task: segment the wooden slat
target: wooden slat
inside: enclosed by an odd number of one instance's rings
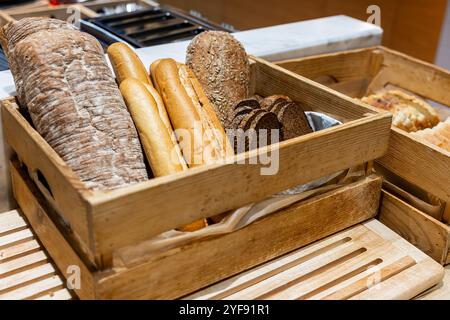
[[[70,300],[73,298],[70,293],[67,289],[63,289],[56,291],[36,298],[36,300]]]
[[[26,226],[26,223],[24,219],[18,214],[17,210],[13,210],[8,212],[2,213],[0,215],[0,234],[7,232],[9,232],[16,229],[22,228]]]
[[[45,276],[54,275],[55,271],[54,267],[49,263],[43,265],[17,273],[11,275],[0,280],[0,293],[8,289],[19,286],[25,283],[41,278]]]
[[[63,286],[63,283],[59,276],[56,275],[51,277],[41,280],[19,288],[15,290],[10,291],[0,295],[0,300],[19,300],[32,298],[36,296],[47,294],[50,290],[50,292],[54,289],[60,290],[60,287]]]
[[[41,248],[32,231],[27,226],[27,224],[21,212],[17,210],[13,210],[5,213],[0,213],[0,224],[3,236],[0,236],[0,299],[21,299],[39,297],[43,295],[47,295],[51,298],[52,288],[62,287],[63,283],[56,270],[49,260],[46,254]],[[59,290],[53,299],[70,299],[70,293],[65,289]]]
[[[16,272],[19,270],[25,269],[37,263],[41,263],[47,261],[47,256],[43,251],[39,251],[16,259],[1,263],[0,264],[0,277],[1,277],[12,272]]]
[[[25,229],[19,231],[2,236],[0,236],[0,248],[23,240],[30,239],[34,236],[30,229]]]
[[[377,161],[387,169],[393,172],[402,178],[416,185],[447,202],[450,202],[450,166],[450,152],[444,150],[428,143],[424,141],[417,141],[407,133],[395,127],[392,130],[389,151],[381,158]]]
[[[35,240],[28,240],[30,241],[23,242],[0,249],[0,262],[10,259],[14,257],[29,253],[38,249],[40,249],[40,247],[39,243]]]
[[[277,63],[279,66],[315,81],[325,75],[330,76],[338,82],[343,82],[351,80],[360,79],[366,77],[369,67],[371,51],[370,49],[354,50],[346,54],[338,53],[302,58],[287,60]]]
[[[410,299],[440,282],[443,278],[444,274],[443,268],[431,259],[414,265],[408,268],[396,275],[361,293],[351,298],[351,300],[372,300],[376,299],[391,300]]]

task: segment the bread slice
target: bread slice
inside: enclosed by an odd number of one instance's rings
[[[393,113],[393,125],[408,132],[413,132],[433,127],[439,123],[440,119],[436,111],[428,104],[424,101],[414,96],[409,95],[399,90],[387,90],[362,98],[362,102],[369,104],[377,108],[389,111],[389,112]]]

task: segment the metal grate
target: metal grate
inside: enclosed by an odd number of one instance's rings
[[[89,20],[96,25],[121,38],[132,45],[137,48],[191,39],[198,34],[206,30],[213,29],[225,30],[223,28],[200,19],[184,14],[173,9],[162,7],[134,12],[100,17]]]

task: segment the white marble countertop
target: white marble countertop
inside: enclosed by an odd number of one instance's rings
[[[240,40],[249,54],[274,61],[330,52],[374,46],[381,43],[382,29],[377,26],[345,16],[329,17],[257,29],[235,33],[236,38]],[[0,212],[12,209],[16,206],[12,198],[9,177],[8,162],[11,152],[8,146],[4,144],[0,121]],[[147,67],[155,60],[161,58],[173,58],[184,63],[186,48],[189,41],[175,43],[138,49],[137,53]],[[0,99],[15,95],[15,86],[11,73],[3,70],[0,74]]]

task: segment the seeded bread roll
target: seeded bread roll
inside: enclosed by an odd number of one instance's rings
[[[193,39],[187,49],[186,64],[192,70],[203,87],[208,98],[214,107],[217,114],[222,124],[225,128],[229,128],[232,119],[234,106],[240,101],[249,97],[250,71],[249,63],[247,55],[242,45],[231,35],[225,32],[209,31],[200,34]]]

